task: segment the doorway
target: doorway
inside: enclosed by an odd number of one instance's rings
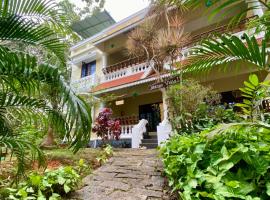
[[[140,105],[139,108],[139,119],[145,119],[148,121],[147,130],[149,132],[155,132],[157,131],[157,127],[161,121],[161,117],[160,104],[162,103],[154,103],[152,104]]]

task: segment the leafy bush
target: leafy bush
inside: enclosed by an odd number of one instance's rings
[[[243,102],[241,103],[236,104],[236,106],[240,107],[242,110],[244,115],[246,115],[249,120],[254,121],[258,120],[263,120],[262,115],[263,117],[264,111],[262,105],[263,100],[267,97],[269,97],[269,85],[270,87],[269,81],[259,82],[259,77],[255,74],[251,74],[248,81],[244,81],[244,86],[246,87],[240,88],[240,89],[244,98]]]
[[[169,107],[170,115],[170,120],[173,127],[178,133],[188,133],[199,132],[205,129],[213,126],[220,122],[220,121],[212,119],[217,119],[214,115],[215,111],[213,106],[217,105],[220,101],[220,95],[213,91],[211,87],[203,86],[198,82],[190,79],[186,80],[181,84],[174,85],[169,88],[167,92],[168,97],[167,99]]]
[[[206,131],[199,134],[185,135],[176,135],[169,140],[161,149],[161,155],[162,155],[166,173],[169,179],[169,182],[173,189],[178,191],[183,200],[204,199],[216,199],[220,200],[229,199],[245,199],[249,200],[270,199],[270,126],[262,124],[256,124],[248,123],[223,124],[210,131]]]
[[[37,173],[33,173],[29,175],[28,179],[24,182],[20,183],[17,189],[13,189],[9,188],[9,195],[8,199],[16,200],[35,199],[44,200],[48,199],[52,200],[61,199],[60,197],[67,194],[76,189],[81,179],[78,173],[71,167],[62,167],[58,169],[51,171],[46,171],[44,175],[41,175]],[[81,163],[83,165],[82,160]]]
[[[111,109],[107,108],[104,108],[99,114],[95,122],[95,124],[92,130],[93,132],[97,134],[97,136],[102,137],[102,139],[109,139],[109,136],[112,136],[113,138],[118,140],[120,136],[121,132],[120,120],[112,120],[111,118],[112,114],[113,114]]]
[[[113,155],[113,150],[112,146],[111,146],[107,144],[103,150],[101,155],[96,158],[100,165],[105,163],[109,160],[107,159]]]

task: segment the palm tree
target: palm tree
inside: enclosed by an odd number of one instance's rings
[[[57,67],[66,65],[66,58],[67,46],[65,42],[66,35],[72,33],[64,13],[58,7],[57,2],[50,0],[3,0],[0,4],[0,109],[0,148],[5,147],[9,149],[16,155],[18,162],[18,171],[22,173],[24,166],[26,160],[33,158],[36,154],[43,162],[42,152],[33,144],[22,137],[22,132],[18,131],[18,126],[23,126],[26,119],[32,119],[27,122],[35,125],[42,126],[43,117],[51,119],[49,127],[56,130],[64,136],[71,142],[71,146],[75,152],[89,141],[90,137],[91,123],[91,114],[89,106],[79,97],[73,92],[59,71]],[[41,48],[48,52],[58,60],[59,66],[53,66],[47,63],[40,62],[36,56],[23,52],[14,50],[10,48],[11,42],[26,45],[30,45],[34,48]],[[57,102],[58,110],[54,109],[51,103],[47,99],[41,98],[43,91],[39,89],[45,86],[57,88]]]

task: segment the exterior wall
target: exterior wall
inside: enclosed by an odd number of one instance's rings
[[[99,57],[96,61],[96,75],[97,75],[99,79],[103,76],[102,67],[103,67],[102,64],[102,59],[100,58]]]
[[[130,116],[139,115],[139,106],[153,103],[161,103],[162,101],[162,96],[161,92],[157,92],[153,93],[150,93],[141,95],[136,97],[132,97],[124,98],[124,104],[116,107],[115,102],[110,102],[110,104],[105,104],[108,105],[113,111],[113,116],[115,117],[126,116]]]
[[[82,66],[83,65],[79,64],[74,65],[76,64],[72,64],[71,80],[71,82],[78,80],[81,78],[81,72]]]

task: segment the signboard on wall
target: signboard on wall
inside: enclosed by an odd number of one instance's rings
[[[173,85],[180,82],[180,76],[172,76],[174,77],[169,77],[165,79],[161,82],[153,83],[155,84],[150,85],[150,90],[153,90],[165,88],[169,86]]]

